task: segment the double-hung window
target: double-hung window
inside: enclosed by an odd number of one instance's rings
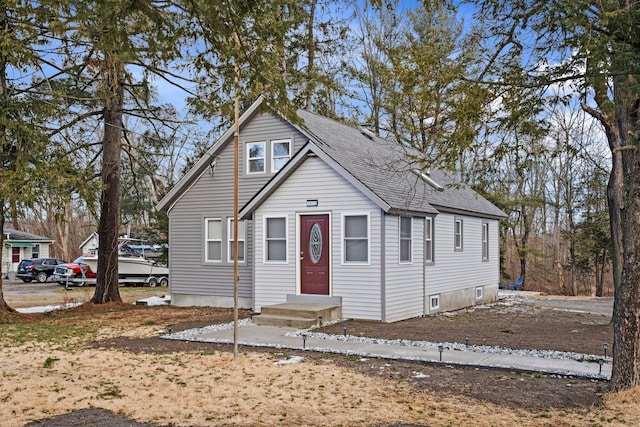
[[[412,263],[412,217],[400,217],[400,263]]]
[[[246,170],[248,174],[261,173],[265,173],[265,142],[251,142],[246,144],[247,162],[247,168]]]
[[[32,258],[39,258],[40,256],[40,244],[34,244],[32,248]]]
[[[291,156],[291,140],[275,140],[271,142],[271,172],[277,172],[287,163]]]
[[[425,263],[434,263],[434,248],[433,229],[434,219],[428,216],[425,220]]]
[[[265,262],[286,262],[287,258],[286,217],[273,217],[265,219]]]
[[[456,218],[454,222],[454,250],[457,251],[462,251],[463,249],[463,220],[459,218]]]
[[[369,219],[368,215],[345,215],[343,218],[343,263],[369,263]]]
[[[205,250],[205,261],[210,262],[222,262],[222,219],[205,219],[205,239],[206,243]]]
[[[238,224],[238,262],[245,262],[245,236],[246,232],[245,227],[245,221],[240,221]],[[228,246],[228,262],[234,262],[234,231],[233,229],[234,223],[233,219],[229,218],[228,221],[228,230],[227,234]]]
[[[488,261],[489,259],[489,224],[483,221],[482,226],[482,260],[484,261]]]

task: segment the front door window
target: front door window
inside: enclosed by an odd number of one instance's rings
[[[311,257],[311,261],[316,265],[320,260],[322,252],[322,236],[320,227],[317,223],[312,226],[309,239],[309,250]]]

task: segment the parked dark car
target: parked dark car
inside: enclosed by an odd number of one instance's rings
[[[63,260],[54,258],[37,258],[33,259],[23,260],[19,263],[16,277],[27,283],[36,280],[41,283],[46,282],[53,273],[57,265],[67,263]]]

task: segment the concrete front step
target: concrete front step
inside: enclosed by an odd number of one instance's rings
[[[285,327],[308,328],[318,324],[321,316],[323,323],[335,320],[339,320],[342,316],[340,306],[322,304],[306,303],[284,303],[270,306],[263,306],[261,309],[261,314],[253,317],[253,322],[258,325],[279,326]]]

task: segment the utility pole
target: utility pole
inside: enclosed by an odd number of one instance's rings
[[[238,60],[236,56],[234,63],[234,217],[233,221],[234,247],[233,255],[234,259],[233,285],[234,301],[234,359],[238,359],[238,281],[239,277],[238,268],[238,215],[239,203],[238,199],[239,185],[239,93],[239,71]],[[234,31],[234,37],[237,50],[240,46],[238,35]]]

